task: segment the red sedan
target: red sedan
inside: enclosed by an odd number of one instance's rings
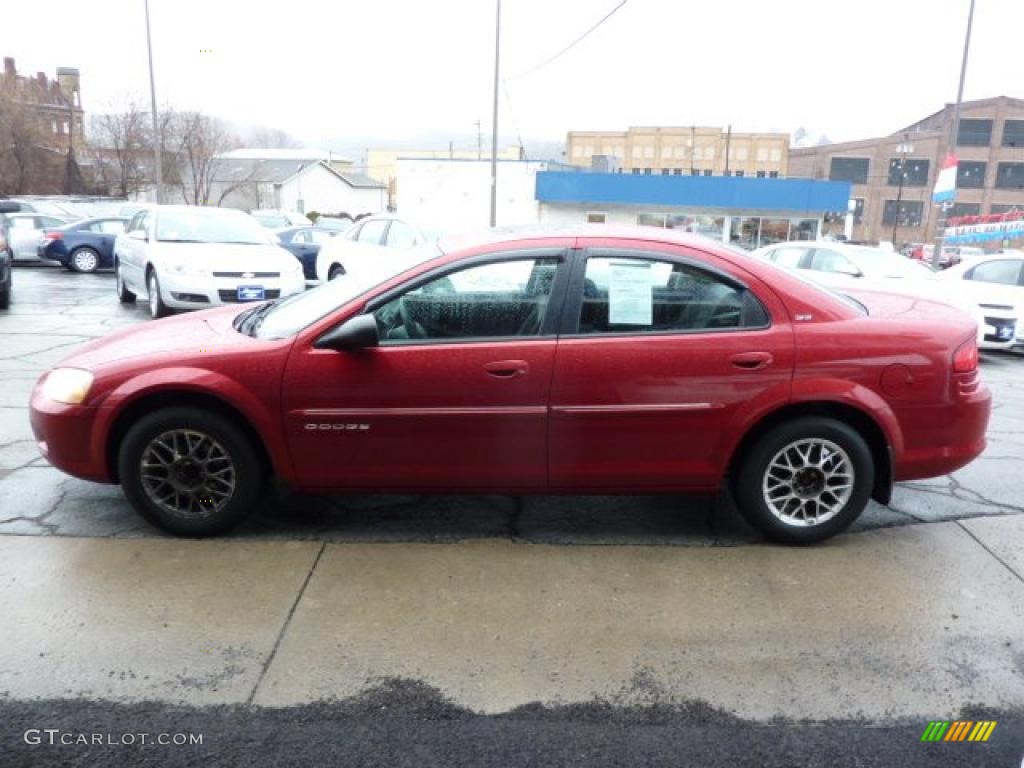
[[[176,534],[199,536],[227,531],[249,514],[271,474],[301,490],[604,494],[713,492],[728,482],[742,513],[771,539],[797,543],[820,541],[848,527],[872,497],[886,504],[893,482],[950,473],[983,452],[991,395],[980,379],[973,321],[946,305],[886,294],[839,295],[710,241],[652,229],[586,230],[568,234],[514,235],[450,247],[444,243],[400,266],[370,265],[303,295],[246,308],[225,307],[140,325],[88,344],[40,378],[31,398],[31,423],[42,453],[54,466],[83,479],[119,484],[144,518]]]

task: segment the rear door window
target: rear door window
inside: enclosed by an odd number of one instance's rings
[[[357,242],[374,245],[380,245],[383,240],[383,236],[389,222],[385,219],[381,220],[374,220],[365,222],[359,231],[357,237]]]
[[[1015,286],[1021,284],[1021,266],[1024,261],[1017,259],[1001,259],[987,262],[973,267],[966,275],[968,280],[1002,284]]]

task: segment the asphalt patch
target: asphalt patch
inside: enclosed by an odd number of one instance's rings
[[[383,768],[561,766],[682,766],[784,768],[959,767],[1020,768],[1024,749],[1024,709],[1012,712],[983,709],[934,714],[935,719],[997,720],[998,724],[987,743],[921,743],[927,720],[908,719],[879,722],[857,721],[747,721],[699,701],[622,706],[611,700],[565,705],[530,704],[502,714],[482,715],[460,707],[424,682],[389,679],[350,699],[285,708],[231,706],[196,708],[149,702],[129,704],[86,700],[0,701],[0,767],[11,768],[122,766],[166,766],[173,768],[224,766],[379,766]],[[156,743],[160,734],[199,736],[202,742],[180,745]]]

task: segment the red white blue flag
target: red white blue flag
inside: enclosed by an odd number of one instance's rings
[[[955,196],[957,172],[958,158],[950,152],[946,157],[938,174],[933,194],[933,203],[941,203],[953,200]]]

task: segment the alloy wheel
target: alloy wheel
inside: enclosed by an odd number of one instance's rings
[[[206,433],[192,429],[177,429],[163,432],[151,440],[142,452],[139,468],[143,489],[151,501],[166,511],[178,516],[194,518],[206,516],[220,511],[233,497],[236,485],[236,470],[234,461],[222,444]]]
[[[764,501],[773,515],[787,525],[803,527],[820,525],[836,516],[849,501],[854,487],[854,468],[850,457],[844,449],[830,440],[814,438],[796,440],[785,446],[772,457],[764,473],[762,487]]]
[[[86,249],[76,251],[73,257],[73,264],[76,270],[83,272],[92,272],[98,267],[98,260],[96,254],[92,250]]]

